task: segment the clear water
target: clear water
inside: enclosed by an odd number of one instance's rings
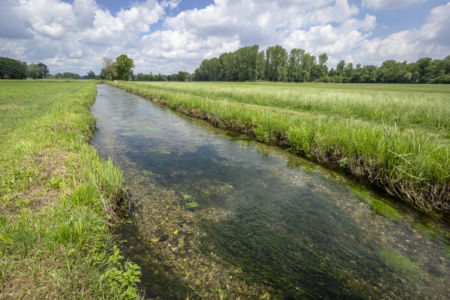
[[[448,286],[450,271],[449,227],[446,223],[426,217],[339,175],[277,148],[259,144],[242,137],[213,128],[204,122],[183,116],[156,104],[107,85],[98,85],[98,96],[92,111],[97,120],[97,132],[92,142],[102,157],[111,157],[123,170],[131,198],[132,224],[123,229],[124,236],[128,241],[125,245],[129,257],[139,263],[143,268],[142,286],[147,296],[158,298],[263,298],[336,298],[445,299],[449,297]]]

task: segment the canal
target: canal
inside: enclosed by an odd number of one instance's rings
[[[97,131],[92,143],[102,157],[111,157],[122,170],[130,196],[130,223],[123,227],[124,249],[128,256],[142,267],[142,288],[148,297],[172,299],[266,298],[299,299],[337,298],[354,299],[377,298],[403,299],[407,298],[444,299],[448,297],[448,280],[450,276],[449,226],[444,222],[423,215],[335,172],[326,169],[278,148],[257,143],[245,137],[214,128],[205,122],[178,114],[169,109],[107,85],[98,85],[98,95],[91,112],[97,119]]]

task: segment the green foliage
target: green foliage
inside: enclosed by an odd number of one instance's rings
[[[117,78],[123,80],[127,80],[131,79],[132,74],[132,70],[134,67],[134,63],[132,59],[127,57],[127,55],[123,54],[119,56],[116,59],[115,65],[117,74]]]
[[[208,60],[204,60],[199,68],[195,71],[194,78],[200,81],[237,81],[256,80],[258,77],[258,66],[259,46],[255,45],[254,46],[244,47],[232,53],[225,53],[221,55],[219,59],[215,58]]]
[[[27,76],[32,78],[34,79],[38,79],[46,78],[49,73],[49,71],[46,65],[42,63],[37,63],[39,64],[29,64],[27,67]]]
[[[194,73],[194,80],[201,81],[243,81],[256,79],[274,81],[309,82],[313,81],[343,83],[341,82],[368,83],[450,83],[450,55],[443,59],[420,58],[416,63],[399,62],[392,60],[386,60],[381,67],[356,65],[356,69],[352,64],[342,60],[337,64],[336,69],[329,69],[326,65],[328,58],[326,53],[319,55],[317,63],[315,56],[308,53],[304,50],[295,48],[291,50],[289,56],[284,48],[279,45],[269,47],[264,51],[258,52],[259,46],[241,48],[232,53],[225,53],[216,58],[204,60]]]
[[[64,73],[59,73],[55,74],[55,78],[60,79],[79,79],[81,78],[79,74],[74,73],[70,72],[62,72]]]
[[[5,57],[0,57],[0,79],[22,79],[26,78],[26,74],[27,68],[26,63],[16,60]]]
[[[107,58],[103,58],[103,67],[100,74],[100,78],[103,79],[112,80],[117,78],[118,76],[116,65],[116,63],[111,60],[113,59]]]
[[[288,56],[286,51],[281,45],[277,45],[272,47],[268,47],[266,51],[266,65],[265,76],[267,80],[274,81],[286,81],[287,69],[287,58]]]
[[[123,259],[118,248],[114,246],[112,254],[108,258],[107,264],[109,266],[101,277],[100,280],[99,290],[103,290],[102,298],[109,299],[113,298],[118,299],[136,299],[138,294],[136,283],[140,281],[140,268],[135,264],[127,261],[123,267],[121,263]]]
[[[95,79],[96,77],[95,73],[91,70],[92,71],[89,71],[87,75],[88,77],[88,79]]]

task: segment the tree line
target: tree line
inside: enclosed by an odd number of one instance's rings
[[[278,45],[269,47],[265,50],[259,51],[259,46],[255,45],[241,48],[234,52],[224,53],[217,58],[203,60],[192,76],[192,80],[203,81],[252,81],[257,80],[303,82],[369,83],[450,83],[450,55],[443,59],[420,58],[415,62],[411,63],[388,60],[384,61],[380,67],[372,65],[363,66],[342,60],[337,64],[336,68],[329,69],[326,64],[329,58],[325,52],[317,57],[302,49],[294,48],[288,53],[282,46]]]
[[[95,73],[91,71],[85,76],[81,76],[75,73],[69,72],[58,73],[54,75],[50,75],[48,67],[42,62],[35,64],[28,64],[25,62],[5,57],[0,57],[0,79],[27,79],[25,78],[42,79],[96,79]]]
[[[178,73],[167,75],[159,74],[155,74],[149,73],[151,74],[138,73],[135,77],[134,75],[133,80],[140,81],[192,81],[192,75],[189,73],[184,71],[180,71]]]
[[[368,83],[450,83],[450,55],[443,59],[421,58],[412,63],[389,60],[384,61],[381,66],[368,65],[364,66],[341,60],[335,68],[329,69],[327,65],[328,57],[326,53],[321,54],[317,57],[302,49],[294,48],[289,53],[279,44],[260,51],[258,45],[241,48],[233,52],[224,53],[217,58],[203,60],[193,74],[183,71],[171,75],[153,74],[133,74],[134,62],[124,54],[117,57],[115,61],[108,58],[103,58],[103,68],[98,76],[92,71],[83,76],[69,72],[58,73],[53,76],[49,74],[48,68],[44,63],[32,64],[5,57],[0,57],[0,79],[50,78],[63,79],[91,79],[153,81],[252,81],[258,80],[302,82]]]
[[[49,70],[47,66],[43,63],[33,64],[28,64],[25,62],[5,57],[0,57],[0,79],[20,79],[31,78],[35,79],[42,78],[46,78],[49,74]]]

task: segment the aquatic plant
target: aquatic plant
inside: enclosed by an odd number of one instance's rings
[[[215,126],[244,133],[254,137],[259,141],[281,146],[320,162],[325,162],[372,183],[423,210],[449,213],[450,176],[449,142],[446,136],[450,125],[448,121],[450,113],[447,103],[449,91],[445,86],[436,87],[403,85],[394,86],[384,85],[339,85],[267,83],[248,84],[244,83],[144,83],[119,82],[112,85],[167,105],[175,110],[207,121]]]

